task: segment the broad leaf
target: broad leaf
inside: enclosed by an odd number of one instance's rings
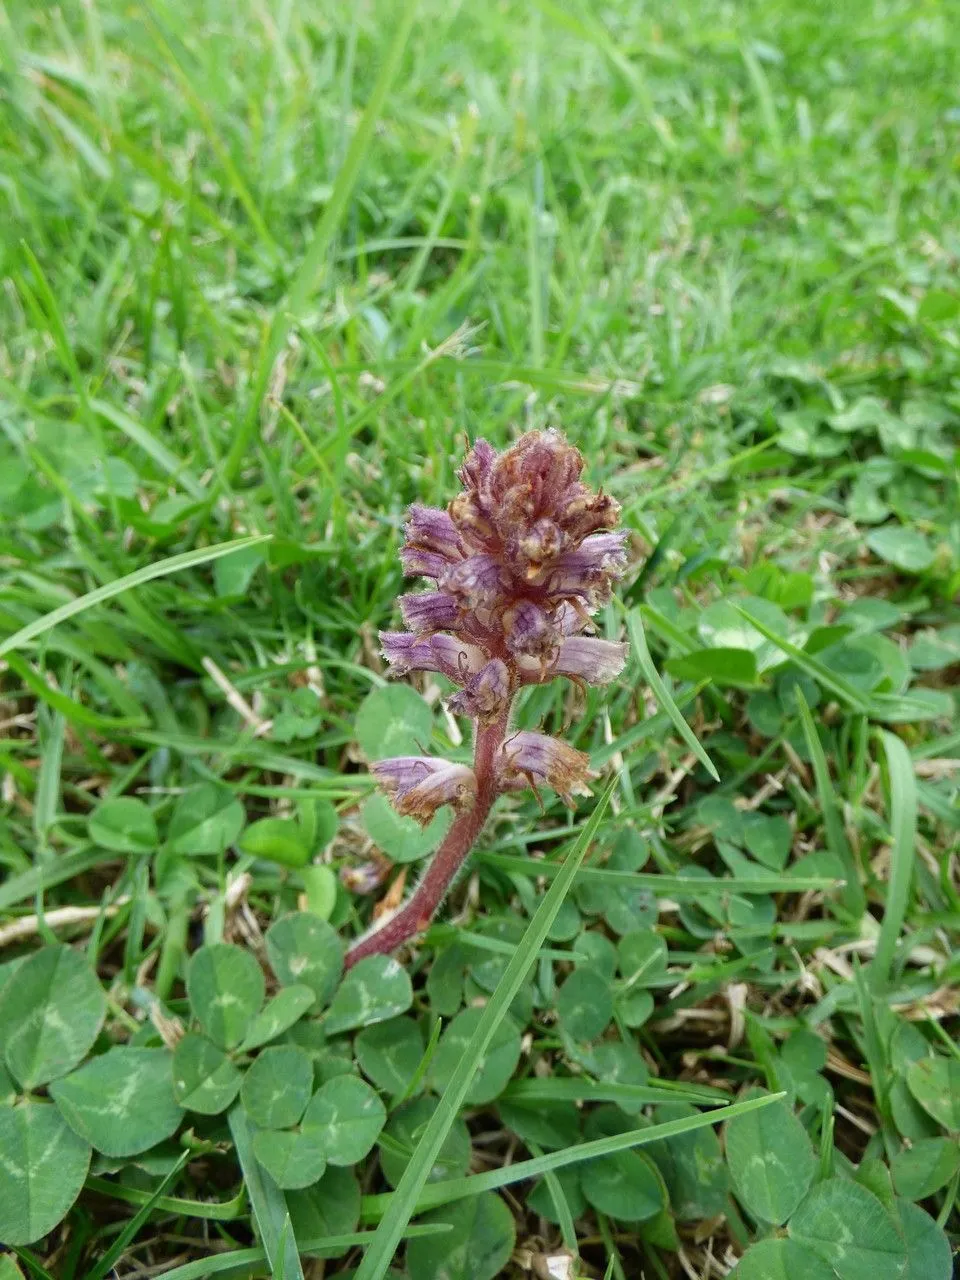
[[[919,1207],[901,1198],[896,1204],[907,1248],[908,1266],[904,1276],[909,1280],[950,1280],[954,1273],[952,1250],[948,1238],[932,1217]]]
[[[911,1064],[907,1072],[907,1083],[913,1096],[923,1109],[950,1132],[960,1132],[960,1061],[952,1057],[929,1057]]]
[[[252,953],[232,944],[219,943],[201,947],[191,958],[187,970],[186,985],[191,1008],[208,1037],[219,1047],[229,1049],[236,1047],[244,1038],[263,1001],[265,984],[263,972]]]
[[[277,1045],[264,1049],[245,1074],[240,1093],[243,1108],[256,1125],[265,1129],[282,1129],[298,1123],[307,1107],[313,1084],[313,1065],[309,1054],[303,1049],[293,1045]]]
[[[729,1188],[729,1175],[719,1140],[714,1128],[702,1128],[649,1144],[644,1150],[658,1167],[668,1189],[671,1207],[679,1220],[692,1221],[712,1218],[725,1212]],[[695,1109],[686,1103],[657,1107],[652,1118],[657,1124],[697,1115]]]
[[[508,1017],[497,1027],[488,1050],[480,1060],[465,1096],[467,1103],[481,1105],[490,1102],[500,1094],[509,1082],[519,1061],[521,1050],[521,1038],[512,1020]],[[471,1007],[458,1014],[447,1027],[440,1039],[431,1066],[430,1075],[436,1092],[443,1092],[467,1049],[482,1014],[481,1008]]]
[[[166,847],[170,852],[191,856],[220,854],[236,841],[244,825],[245,817],[243,806],[228,788],[213,782],[203,782],[185,791],[179,798],[172,814],[168,830]]]
[[[213,1115],[224,1111],[232,1103],[240,1088],[241,1073],[224,1052],[203,1036],[189,1031],[176,1046],[173,1059],[173,1086],[175,1099],[183,1107],[198,1114]]]
[[[441,808],[425,828],[414,819],[397,814],[384,794],[375,792],[365,800],[361,810],[362,820],[369,836],[381,851],[394,863],[411,863],[423,858],[440,843],[451,823],[453,815],[449,807]]]
[[[253,1020],[240,1047],[242,1052],[248,1052],[277,1038],[295,1024],[315,1004],[315,993],[309,986],[303,985],[285,986],[272,997]]]
[[[135,797],[118,797],[102,802],[88,818],[88,829],[91,839],[102,847],[116,852],[149,854],[157,849],[159,842],[158,830],[153,812],[149,806]]]
[[[51,1104],[30,1101],[14,1107],[0,1106],[0,1242],[10,1247],[30,1244],[42,1238],[62,1220],[78,1196],[86,1178],[91,1154],[90,1144],[77,1136]]]
[[[290,819],[267,817],[253,823],[245,829],[239,841],[239,847],[242,852],[253,857],[296,868],[302,867],[309,861],[311,850],[298,823]]]
[[[871,531],[866,538],[866,544],[879,558],[907,572],[918,573],[930,567],[935,557],[935,550],[925,535],[916,529],[892,525],[888,525]]]
[[[581,1183],[585,1197],[592,1206],[601,1212],[625,1222],[640,1222],[653,1217],[667,1206],[667,1195],[661,1178],[653,1163],[644,1155],[636,1151],[624,1150],[592,1159],[585,1163],[581,1172]]]
[[[352,1074],[341,1074],[326,1082],[310,1101],[303,1119],[303,1131],[315,1131],[320,1136],[327,1160],[331,1165],[350,1166],[362,1160],[374,1145],[385,1123],[386,1111],[378,1095],[365,1081]]]
[[[348,972],[336,993],[324,1022],[325,1031],[331,1035],[385,1021],[407,1011],[413,1003],[412,987],[407,971],[392,957],[374,955],[362,959]]]
[[[891,1163],[891,1170],[896,1191],[908,1200],[917,1201],[924,1200],[948,1184],[960,1167],[960,1147],[954,1139],[940,1137],[919,1140],[895,1156]]]
[[[836,1177],[815,1185],[791,1218],[788,1228],[791,1238],[815,1252],[832,1266],[840,1280],[892,1280],[906,1275],[907,1255],[905,1243],[893,1220],[876,1196],[855,1182]]]
[[[104,1155],[117,1157],[134,1155],[144,1151],[170,1136],[177,1128],[184,1114],[173,1093],[172,1055],[165,1049],[119,1046],[90,1061],[70,1075],[51,1086],[51,1095],[71,1128]]]
[[[312,990],[318,1005],[324,1005],[332,995],[342,972],[344,949],[343,944],[336,932],[327,922],[310,913],[298,912],[281,917],[266,932],[266,947],[270,965],[283,986],[306,985]]]
[[[7,984],[0,1000],[0,1037],[9,1071],[26,1091],[47,1083],[67,1073],[83,1059],[95,1041],[105,1018],[106,999],[96,975],[86,958],[66,945],[47,946],[30,956],[18,967],[15,980]]]
[[[836,1280],[836,1273],[818,1254],[789,1238],[779,1238],[760,1241],[751,1247],[732,1274],[731,1280]]]
[[[488,1192],[439,1209],[420,1218],[421,1222],[441,1222],[451,1224],[453,1229],[441,1235],[413,1239],[408,1242],[406,1251],[408,1270],[419,1280],[492,1280],[501,1275],[513,1252],[515,1241],[515,1228],[513,1216],[498,1196]]]
[[[379,1089],[394,1095],[403,1093],[419,1067],[425,1048],[423,1036],[418,1023],[411,1017],[398,1017],[369,1027],[357,1034],[354,1043],[354,1053],[362,1071]]]
[[[784,1223],[806,1194],[815,1173],[816,1161],[810,1140],[802,1125],[784,1101],[778,1101],[764,1108],[733,1119],[727,1124],[725,1137],[727,1158],[736,1194],[749,1213],[761,1221],[777,1225]]]
[[[429,706],[419,694],[407,684],[392,684],[372,690],[362,702],[355,718],[356,739],[369,760],[378,760],[395,756],[423,754],[430,741],[432,728],[432,714]]]
[[[398,1184],[425,1127],[437,1106],[437,1098],[427,1095],[404,1104],[392,1114],[381,1136],[380,1163],[386,1181],[394,1188]],[[428,1174],[427,1181],[432,1182],[464,1176],[469,1168],[471,1156],[470,1134],[462,1117],[457,1117],[447,1135],[437,1159]]]
[[[576,1040],[584,1041],[595,1040],[602,1034],[613,1016],[614,1004],[611,986],[598,970],[585,965],[574,970],[559,989],[556,996],[556,1012],[563,1030]]]
[[[286,1201],[298,1242],[346,1234],[356,1230],[360,1215],[361,1195],[360,1187],[355,1178],[348,1170],[329,1166],[319,1181],[308,1189],[288,1192]],[[333,1255],[340,1256],[349,1250],[345,1247]]]
[[[307,1188],[317,1182],[325,1172],[327,1162],[321,1134],[315,1130],[294,1131],[284,1130],[263,1130],[255,1134],[253,1140],[253,1150],[257,1159],[281,1189],[286,1190]]]

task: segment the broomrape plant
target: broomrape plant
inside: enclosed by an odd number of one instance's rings
[[[380,633],[384,657],[397,676],[420,670],[441,673],[460,687],[448,703],[450,710],[475,721],[473,766],[429,756],[404,756],[376,762],[371,770],[397,811],[426,825],[442,805],[452,805],[457,816],[411,897],[396,913],[357,942],[346,955],[347,967],[368,955],[388,953],[428,925],[477,838],[499,794],[526,788],[550,787],[570,806],[592,777],[587,756],[560,739],[536,732],[510,732],[510,709],[520,689],[562,676],[580,684],[606,684],[624,668],[628,646],[590,636],[592,615],[611,598],[613,582],[626,566],[625,535],[615,531],[620,504],[582,484],[583,458],[557,431],[526,433],[514,446],[498,454],[484,439],[476,443],[457,474],[463,489],[444,510],[414,504],[409,511],[401,557],[406,573],[430,579],[431,589],[399,597],[406,631]]]

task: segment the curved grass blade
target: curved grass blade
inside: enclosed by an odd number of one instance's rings
[[[421,1212],[539,1176],[550,1171],[580,1163],[584,1161],[645,1145],[726,1121],[769,1105],[786,1096],[782,1091],[722,1107],[708,1112],[590,1141],[482,1173],[425,1185],[419,1197],[415,1212]],[[369,1220],[382,1208],[389,1214],[394,1197],[386,1194],[364,1198],[361,1214]],[[370,1272],[370,1280],[375,1280],[375,1273]]]
[[[913,870],[918,806],[916,778],[910,754],[904,742],[892,732],[881,731],[879,735],[885,751],[889,785],[890,824],[893,840],[891,851],[891,867],[882,920],[873,961],[870,967],[871,986],[876,991],[889,983],[895,950],[907,909]]]
[[[865,893],[860,882],[859,871],[845,833],[836,802],[835,793],[823,747],[808,705],[798,685],[795,693],[802,726],[813,769],[819,802],[821,807],[827,847],[839,860],[844,869],[847,881],[841,895],[842,904],[858,921],[866,907]]]
[[[232,1107],[228,1117],[229,1128],[250,1200],[252,1214],[260,1241],[270,1267],[271,1275],[289,1280],[305,1280],[289,1213],[283,1193],[262,1168],[253,1153],[252,1136],[247,1118],[241,1106]]]
[[[643,674],[657,700],[695,756],[717,782],[721,780],[716,768],[680,711],[656,669],[648,648],[639,611],[634,609],[627,613],[627,623],[631,641]]]
[[[233,552],[272,540],[272,534],[258,534],[182,553],[143,567],[79,597],[35,620],[0,642],[0,656],[19,648],[63,622],[96,605],[152,580],[214,561]]]
[[[489,1047],[495,1032],[524,981],[573,882],[575,874],[600,826],[617,779],[611,779],[576,843],[539,906],[493,994],[485,1007],[473,1037],[451,1078],[393,1195],[373,1240],[356,1274],[355,1280],[380,1280],[389,1266],[405,1228],[416,1209],[431,1169],[461,1106],[481,1059]]]

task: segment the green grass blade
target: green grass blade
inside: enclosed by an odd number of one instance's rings
[[[892,732],[881,731],[879,735],[884,748],[889,780],[889,807],[892,838],[890,872],[883,915],[874,958],[869,970],[872,989],[876,991],[890,982],[894,954],[908,906],[913,869],[918,806],[916,778],[910,754],[904,742]]]
[[[414,1213],[430,1172],[460,1108],[481,1059],[488,1049],[494,1034],[525,979],[572,884],[577,870],[599,828],[616,782],[615,778],[608,785],[577,842],[538,908],[493,994],[486,1005],[473,1037],[449,1082],[398,1185],[374,1238],[357,1272],[355,1280],[381,1280],[390,1264],[405,1227]]]
[[[782,1092],[725,1106],[712,1111],[598,1139],[478,1174],[429,1184],[424,1187],[418,1201],[416,1211],[420,1212],[539,1176],[549,1171],[574,1165],[584,1161],[664,1140],[719,1123],[767,1106],[784,1097]],[[364,1203],[365,1212],[373,1214],[385,1207],[384,1222],[393,1205],[396,1194],[370,1197]],[[375,1273],[370,1272],[370,1280],[374,1280]]]
[[[251,1210],[259,1238],[274,1276],[282,1275],[285,1280],[305,1280],[286,1202],[282,1192],[263,1170],[253,1153],[252,1136],[246,1115],[241,1105],[233,1106],[228,1116],[229,1127],[251,1206]]]
[[[202,1280],[221,1272],[231,1272],[230,1280],[236,1280],[241,1276],[262,1276],[266,1255],[262,1248],[252,1248],[232,1251],[191,1262],[163,1273],[165,1280]],[[356,1231],[301,1243],[304,1254],[321,1255],[325,1252],[336,1252],[366,1244],[374,1237],[372,1231]],[[446,1223],[410,1226],[404,1233],[404,1239],[431,1237],[446,1234],[450,1229]]]
[[[719,773],[683,716],[661,678],[655,667],[647,645],[640,615],[636,608],[627,612],[627,623],[631,641],[645,679],[650,686],[657,700],[674,725],[686,744],[715,780],[720,781]]]
[[[854,918],[859,920],[868,906],[860,880],[860,870],[854,858],[837,806],[836,796],[820,737],[802,691],[796,686],[796,704],[800,711],[800,720],[813,768],[813,774],[823,820],[823,828],[827,838],[827,849],[839,859],[846,876],[846,884],[841,893],[841,902]]]
[[[272,534],[259,534],[204,548],[199,548],[173,556],[144,567],[93,590],[35,620],[0,642],[0,657],[48,632],[61,623],[103,602],[150,581],[187,569],[209,563],[241,549],[270,541]]]
[[[820,684],[832,692],[849,708],[862,714],[869,713],[870,704],[854,686],[832,672],[816,659],[775,632],[762,621],[735,601],[731,601],[733,608],[752,626]]]
[[[190,1157],[190,1150],[185,1150],[172,1168],[159,1184],[155,1190],[123,1227],[110,1247],[103,1255],[91,1271],[85,1276],[84,1280],[103,1280],[121,1258],[128,1244],[132,1241],[155,1207],[167,1188],[171,1186]]]
[[[158,438],[128,414],[103,400],[94,399],[89,402],[91,410],[115,427],[135,444],[192,497],[203,502],[209,495],[181,458],[172,453]]]
[[[646,889],[661,895],[696,898],[706,895],[758,894],[782,892],[831,891],[843,883],[827,877],[802,877],[790,875],[760,875],[752,877],[687,877],[662,874],[611,870],[604,868],[580,867],[575,879],[635,890]],[[478,861],[504,871],[538,877],[550,878],[558,875],[564,864],[559,861],[549,861],[506,854],[484,853],[478,856]]]
[[[856,920],[860,919],[867,905],[860,879],[860,874],[846,835],[836,801],[836,795],[823,747],[808,705],[798,686],[795,693],[803,731],[811,759],[824,828],[827,847],[839,860],[845,871],[847,882],[841,894],[841,902]]]
[[[417,13],[417,0],[410,0],[401,6],[393,36],[365,109],[351,141],[316,230],[290,286],[285,303],[279,306],[262,350],[255,383],[248,410],[237,431],[223,468],[225,481],[232,483],[246,457],[261,414],[262,404],[274,363],[294,324],[315,295],[331,256],[330,251],[336,233],[367,156],[377,124],[399,68]]]

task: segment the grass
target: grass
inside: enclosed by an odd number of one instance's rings
[[[317,1085],[358,1063],[386,1106],[387,1126],[370,1155],[324,1173],[318,1191],[281,1191],[258,1164],[246,1115],[192,1115],[171,1137],[128,1159],[96,1152],[79,1197],[41,1240],[15,1243],[25,1276],[296,1275],[519,1277],[548,1264],[564,1276],[726,1276],[745,1252],[813,1248],[803,1228],[821,1197],[856,1184],[894,1216],[898,1196],[940,1223],[921,1273],[934,1278],[958,1232],[957,1117],[944,1109],[958,1028],[960,553],[960,293],[956,290],[960,42],[944,8],[914,0],[835,5],[574,3],[282,5],[91,2],[0,11],[0,277],[0,1028],[9,1029],[17,961],[61,940],[92,961],[109,1002],[93,1062],[113,1043],[170,1046],[193,1014],[183,987],[186,959],[203,943],[238,943],[262,959],[269,924],[301,905],[351,938],[400,873],[373,849],[398,838],[377,828],[355,714],[384,681],[375,632],[396,619],[399,523],[409,501],[446,503],[467,441],[560,425],[586,455],[590,479],[622,501],[632,566],[599,631],[632,641],[623,680],[573,702],[559,686],[533,691],[518,714],[589,751],[609,804],[586,801],[572,818],[554,802],[502,801],[444,915],[404,959],[413,1001],[371,1077],[369,1028],[326,1040],[315,1016],[284,1033],[313,1059]],[[710,1126],[743,1094],[745,1111],[725,1118],[802,1147],[776,1223]],[[904,1210],[880,1273],[920,1267],[917,1222]],[[435,684],[421,683],[436,749],[461,749]],[[452,1075],[440,1069],[452,1019],[485,1007]],[[283,817],[292,844],[265,857],[247,833],[263,817]],[[0,1061],[0,1110],[22,1092]],[[940,1180],[910,1166],[919,1142]],[[748,1109],[754,1087],[785,1097]],[[434,1099],[412,1138],[402,1122]]]

